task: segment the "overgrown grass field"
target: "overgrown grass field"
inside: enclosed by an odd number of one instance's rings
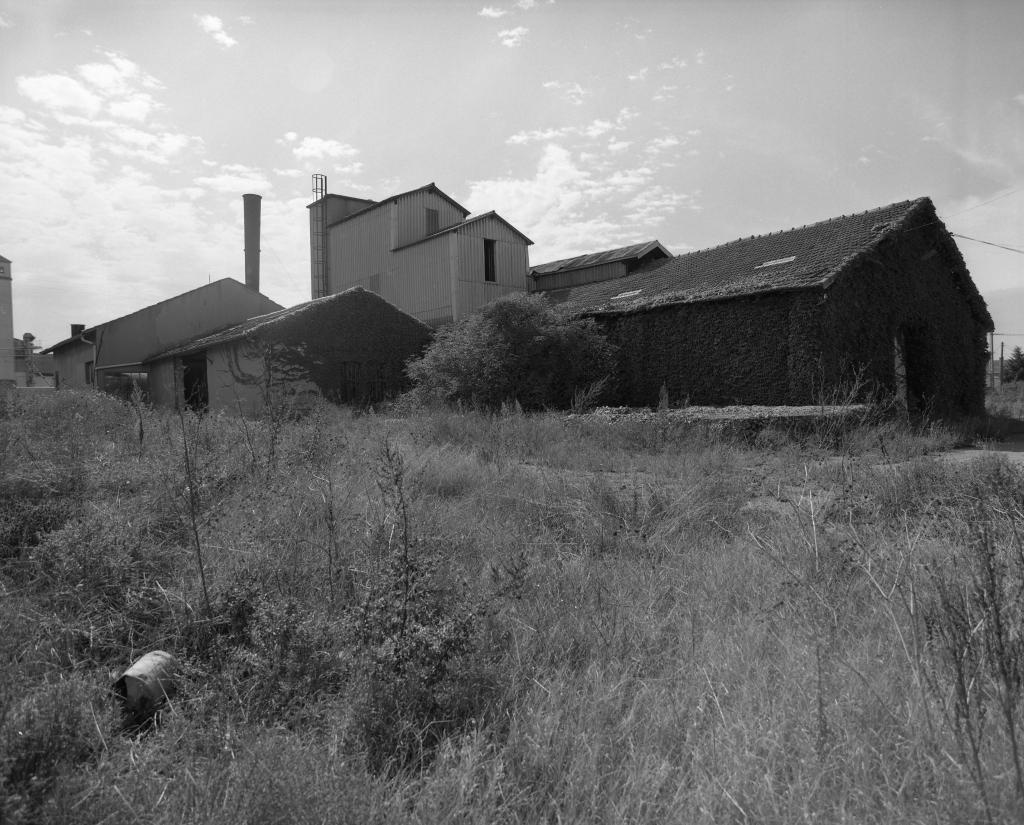
[[[623,823],[1012,823],[1024,819],[1024,474],[995,454],[956,464],[934,456],[961,438],[944,426],[911,427],[881,416],[790,432],[778,427],[729,434],[656,416],[636,422],[515,412],[492,415],[423,410],[362,415],[324,405],[300,420],[205,417],[158,412],[97,395],[64,392],[10,403],[0,426],[0,822],[295,823]],[[182,689],[152,731],[124,734],[109,686],[131,661],[152,648],[171,651],[184,663]]]

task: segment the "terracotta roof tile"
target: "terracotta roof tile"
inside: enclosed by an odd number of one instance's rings
[[[697,302],[764,293],[826,286],[850,262],[897,228],[914,212],[932,206],[929,198],[919,198],[852,215],[840,217],[784,231],[741,239],[718,246],[652,262],[641,267],[625,278],[594,283],[545,293],[563,305],[564,310],[576,314],[593,314],[630,312],[665,304]]]

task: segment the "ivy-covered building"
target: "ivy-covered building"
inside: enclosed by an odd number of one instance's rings
[[[622,278],[545,292],[568,314],[593,317],[620,349],[612,403],[639,406],[656,404],[663,386],[672,403],[804,405],[887,394],[905,402],[909,409],[941,415],[968,415],[983,412],[987,333],[994,324],[955,244],[926,197],[780,232],[737,240],[717,247],[653,261]]]
[[[177,407],[182,405],[249,415],[259,413],[269,402],[302,404],[313,395],[335,402],[362,406],[378,402],[403,390],[407,383],[403,367],[408,360],[421,354],[432,336],[428,326],[368,290],[355,286],[343,292],[250,319],[238,325],[163,352],[148,361],[150,399],[154,404]]]

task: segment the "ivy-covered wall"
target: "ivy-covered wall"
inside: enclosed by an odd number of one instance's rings
[[[788,404],[789,295],[778,294],[751,298],[668,306],[622,315],[600,315],[595,319],[618,349],[618,360],[611,403],[632,406],[656,406],[662,385],[666,387],[670,402],[715,405],[740,404]]]
[[[611,403],[634,406],[657,405],[663,384],[672,404],[811,404],[861,400],[879,393],[909,397],[911,408],[943,416],[973,415],[983,411],[987,329],[977,310],[980,302],[954,243],[927,212],[862,255],[828,287],[696,303],[663,306],[622,314],[596,315],[596,319],[620,350]],[[907,388],[897,387],[897,339],[902,340]]]
[[[978,298],[958,250],[944,231],[938,232],[925,215],[883,240],[875,250],[863,256],[826,291],[827,299],[820,314],[821,359],[824,374],[838,377],[858,365],[865,379],[887,392],[896,392],[897,339],[901,340],[910,408],[942,416],[976,415],[984,411],[985,367],[987,356],[987,327],[971,306]]]
[[[313,386],[327,400],[356,405],[374,403],[404,390],[408,384],[404,371],[406,361],[420,355],[431,339],[431,331],[427,326],[370,292],[356,288],[316,303],[261,329],[244,341],[237,342],[235,379],[243,383],[268,379],[280,386],[290,385],[303,389]],[[253,364],[263,365],[253,376]]]

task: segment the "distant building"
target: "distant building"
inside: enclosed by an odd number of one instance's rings
[[[462,319],[480,307],[504,295],[528,290],[528,247],[533,242],[493,211],[470,218],[466,209],[432,184],[377,201],[325,193],[308,207],[310,220],[312,298],[318,298],[360,286],[377,294],[400,309],[434,327]]]
[[[146,360],[172,347],[226,328],[252,317],[281,309],[280,305],[258,292],[230,278],[225,278],[144,308],[125,316],[90,327],[72,323],[70,337],[42,351],[42,355],[53,354],[57,388],[76,388],[93,387],[113,392],[130,387],[132,379],[146,376]]]
[[[250,319],[216,334],[196,339],[157,355],[146,362],[151,402],[163,406],[203,408],[246,414],[258,414],[269,402],[302,403],[313,395],[340,403],[363,406],[381,401],[403,390],[408,382],[403,371],[406,361],[421,354],[431,338],[430,328],[377,295],[357,286],[341,293]]]
[[[13,340],[13,314],[11,261],[0,255],[0,392],[11,387],[15,384],[15,372]]]
[[[987,334],[994,324],[954,241],[937,216],[930,198],[920,198],[773,234],[741,239],[713,248],[649,262],[628,276],[548,292],[566,314],[593,317],[620,349],[612,402],[638,406],[657,405],[662,386],[673,403],[796,405],[848,400],[851,389],[859,386],[858,398],[870,393],[893,395],[911,410],[946,415],[970,415],[983,413]]]
[[[43,355],[36,353],[35,337],[27,332],[22,339],[13,339],[15,383],[19,387],[54,387],[54,374],[55,368],[53,355]]]
[[[530,268],[531,289],[535,291],[551,291],[624,277],[639,268],[654,261],[671,257],[670,253],[657,239],[614,249],[554,261],[534,266]]]

